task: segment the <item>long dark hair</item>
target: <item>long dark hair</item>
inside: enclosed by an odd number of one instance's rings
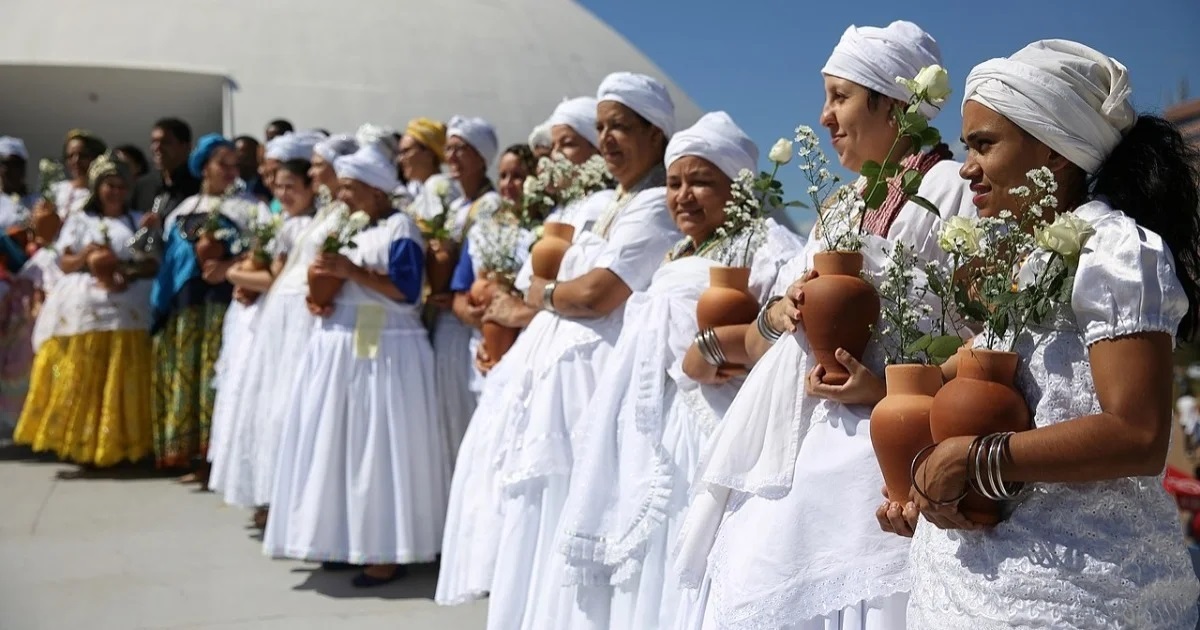
[[[1093,176],[1091,183],[1091,193],[1107,197],[1111,205],[1132,218],[1141,226],[1158,234],[1170,249],[1175,259],[1179,279],[1189,302],[1189,308],[1179,327],[1178,336],[1186,341],[1195,335],[1200,309],[1200,153],[1190,146],[1172,123],[1156,116],[1142,115]]]

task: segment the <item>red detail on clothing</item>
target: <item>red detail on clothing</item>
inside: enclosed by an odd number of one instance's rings
[[[863,231],[885,238],[892,225],[909,199],[900,189],[901,176],[897,175],[888,182],[889,192],[883,204],[877,209],[868,210],[864,215],[862,222]],[[901,161],[901,174],[906,170],[916,170],[923,176],[935,165],[941,161],[953,157],[947,145],[939,144],[926,153],[909,155]]]

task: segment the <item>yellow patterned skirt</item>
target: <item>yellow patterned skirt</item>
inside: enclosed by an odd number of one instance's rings
[[[14,436],[15,443],[31,446],[36,451],[53,451],[62,459],[85,465],[101,467],[112,466],[124,461],[135,462],[152,452],[151,417],[151,347],[149,335],[145,330],[100,331],[52,338],[45,342],[36,354],[32,368],[29,391]]]
[[[160,468],[188,467],[203,459],[207,450],[216,391],[213,386],[216,362],[220,352],[223,323],[228,304],[207,303],[180,309],[170,316],[164,326],[153,338],[153,432],[156,463]]]

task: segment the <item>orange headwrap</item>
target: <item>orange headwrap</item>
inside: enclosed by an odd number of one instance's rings
[[[405,130],[405,134],[412,137],[435,153],[439,161],[443,161],[446,141],[446,127],[443,123],[424,117],[410,120]]]

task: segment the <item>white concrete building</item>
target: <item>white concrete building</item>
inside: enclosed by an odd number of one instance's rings
[[[364,120],[402,128],[408,119],[421,115],[442,119],[458,114],[485,116],[498,128],[502,146],[524,140],[562,98],[594,93],[601,78],[613,70],[641,71],[667,81],[674,96],[681,129],[700,116],[697,107],[648,59],[604,23],[572,0],[269,0],[114,0],[0,0],[4,34],[0,38],[0,133],[24,137],[34,158],[58,155],[64,133],[75,126],[93,130],[112,145],[131,142],[145,147],[153,120],[168,115],[187,119],[197,136],[212,131],[260,137],[268,120],[285,117],[299,127],[351,132]]]

